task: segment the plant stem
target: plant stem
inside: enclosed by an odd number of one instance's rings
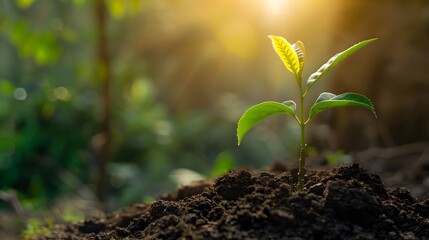
[[[305,96],[303,92],[302,82],[301,80],[301,76],[298,77],[300,96],[300,120],[299,122],[301,130],[301,135],[300,154],[298,166],[297,180],[297,184],[296,186],[297,190],[302,190],[304,186],[305,182],[304,183],[305,169],[306,145],[305,140],[305,127],[306,123],[304,113],[304,104]]]
[[[305,144],[301,144],[300,153],[299,163],[298,168],[298,176],[297,184],[296,186],[297,190],[302,190],[304,186],[305,182],[305,180],[304,178],[306,169],[305,168],[305,163],[306,153]]]

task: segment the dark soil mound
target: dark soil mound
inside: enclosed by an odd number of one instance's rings
[[[84,222],[71,225],[59,225],[46,239],[247,239],[364,239],[429,239],[429,200],[417,201],[405,188],[386,189],[379,177],[362,168],[357,164],[327,171],[307,171],[308,183],[304,191],[292,191],[294,180],[290,171],[260,171],[236,170],[216,179],[214,183],[203,182],[194,186],[189,186],[167,195],[152,204],[137,204],[103,219],[89,219]]]

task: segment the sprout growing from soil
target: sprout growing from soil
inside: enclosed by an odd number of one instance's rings
[[[321,93],[310,109],[307,118],[304,113],[304,102],[310,90],[314,85],[318,81],[340,62],[359,49],[376,40],[376,38],[363,41],[356,44],[342,52],[338,53],[331,58],[309,77],[305,85],[302,80],[302,72],[304,67],[306,54],[304,45],[300,40],[291,45],[284,37],[270,35],[274,49],[279,56],[287,70],[294,74],[297,83],[299,88],[299,112],[297,110],[295,101],[289,100],[281,103],[272,101],[263,102],[248,109],[241,117],[238,123],[237,132],[238,146],[247,132],[258,122],[272,115],[279,114],[284,114],[292,116],[300,126],[301,137],[300,150],[300,155],[298,165],[298,174],[297,178],[296,189],[302,190],[304,186],[306,151],[305,128],[308,123],[319,113],[325,110],[342,106],[357,106],[367,108],[377,117],[373,103],[365,96],[360,94],[349,92],[338,95],[326,92]]]

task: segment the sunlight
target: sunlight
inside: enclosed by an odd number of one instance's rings
[[[285,8],[290,2],[290,0],[266,0],[265,7],[267,11],[270,15],[278,15],[282,13]]]
[[[234,19],[234,21],[230,21],[229,24],[222,24],[224,25],[214,27],[214,32],[217,38],[222,45],[231,53],[240,58],[245,59],[251,59],[255,54],[257,52],[259,43],[258,44],[257,34],[252,26],[247,22],[240,19]]]

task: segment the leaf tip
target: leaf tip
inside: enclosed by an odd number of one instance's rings
[[[268,37],[272,42],[273,46],[275,43],[275,42],[279,40],[279,38],[282,38],[280,36],[270,35],[268,35]]]
[[[372,39],[368,39],[361,42],[362,43],[364,43],[366,45],[371,43],[379,39],[377,38],[370,38]]]

